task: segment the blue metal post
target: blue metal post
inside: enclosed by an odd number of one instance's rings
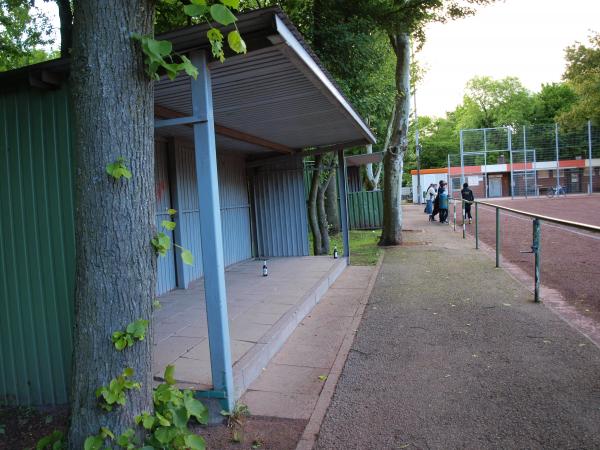
[[[221,406],[230,412],[234,405],[234,393],[226,294],[220,204],[218,184],[217,163],[211,81],[205,52],[196,52],[191,55],[191,61],[198,69],[199,74],[196,80],[191,79],[192,102],[193,116],[198,117],[206,116],[207,122],[193,124],[195,154],[200,211],[200,222],[205,298],[206,304],[212,380],[214,391],[222,393]]]
[[[337,152],[338,158],[338,185],[340,208],[340,216],[342,229],[343,245],[343,256],[349,257],[350,253],[349,234],[349,224],[347,200],[347,188],[346,165],[344,155],[344,149],[340,148]]]
[[[535,284],[534,295],[534,300],[536,303],[540,301],[540,275],[541,257],[540,253],[541,249],[541,222],[537,217],[533,221],[533,239],[532,252],[534,253],[535,261],[535,275],[534,280]]]
[[[500,266],[501,239],[500,230],[500,208],[496,208],[496,267],[499,268]]]

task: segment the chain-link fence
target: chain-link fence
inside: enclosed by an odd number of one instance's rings
[[[460,154],[448,156],[448,172],[450,190],[456,197],[464,182],[468,183],[477,198],[506,197],[521,197],[600,192],[600,127],[589,122],[585,126],[574,130],[563,129],[558,124],[460,130]]]

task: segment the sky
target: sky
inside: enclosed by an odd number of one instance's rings
[[[565,67],[564,49],[576,41],[586,42],[591,30],[600,31],[600,0],[499,0],[496,4],[484,7],[474,16],[443,24],[430,24],[426,31],[427,40],[421,52],[417,53],[417,58],[426,71],[424,78],[417,87],[417,114],[442,117],[461,103],[465,85],[472,77],[486,75],[498,79],[508,76],[517,76],[530,91],[538,91],[542,83],[559,82]],[[55,2],[38,2],[41,8],[52,17],[58,35],[58,14]]]
[[[472,77],[486,75],[498,79],[508,76],[517,76],[527,88],[535,92],[540,89],[541,84],[560,81],[565,68],[564,49],[576,41],[586,42],[591,30],[600,31],[600,0],[505,0],[491,6],[482,7],[477,15],[444,24],[430,24],[426,31],[427,40],[421,52],[417,53],[417,60],[428,70],[417,88],[417,114],[441,117],[461,103],[465,85]]]

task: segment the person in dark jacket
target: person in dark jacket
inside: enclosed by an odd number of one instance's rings
[[[472,222],[471,207],[472,203],[468,203],[474,201],[474,196],[472,190],[468,187],[468,183],[464,182],[461,192],[462,199],[468,201],[464,203],[464,215],[463,220],[467,221],[467,217],[470,224]]]
[[[436,195],[433,200],[433,210],[430,216],[429,217],[429,221],[436,221],[435,216],[440,212],[439,203],[439,190],[445,182],[446,181],[440,180],[439,184],[438,185],[438,190],[436,191]]]
[[[447,219],[448,215],[448,211],[449,203],[448,194],[446,189],[447,183],[441,179],[438,191],[438,195],[436,198],[438,202],[439,213],[440,217],[440,223],[448,223]]]

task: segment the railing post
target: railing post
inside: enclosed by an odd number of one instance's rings
[[[535,260],[535,279],[534,300],[536,303],[539,302],[540,283],[540,273],[541,257],[540,253],[541,249],[541,221],[536,217],[533,221],[533,241],[532,250],[534,254]]]
[[[588,130],[588,182],[589,186],[588,188],[589,194],[593,194],[593,178],[592,155],[592,139],[591,120],[588,120],[587,126]]]
[[[465,214],[465,206],[466,208],[465,201],[463,200],[461,201],[462,211],[462,229],[463,239],[466,239],[466,233]]]
[[[475,235],[476,249],[479,249],[479,244],[478,225],[478,203],[475,203]]]
[[[453,231],[456,231],[456,201],[454,201],[453,204]]]
[[[496,267],[499,268],[500,266],[500,244],[501,246],[500,237],[500,210],[497,206],[496,209]]]

